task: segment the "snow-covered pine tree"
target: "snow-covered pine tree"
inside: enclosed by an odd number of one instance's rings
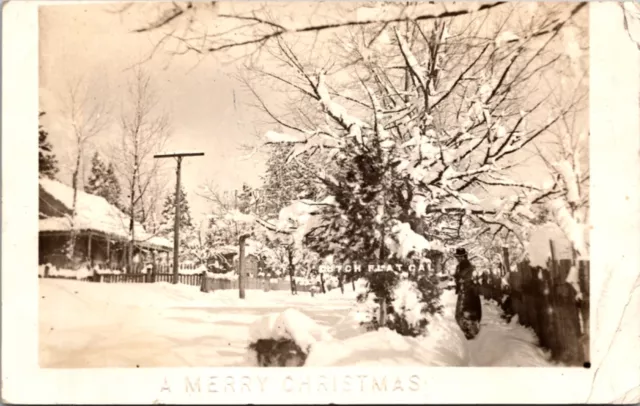
[[[314,180],[308,172],[301,170],[301,166],[296,162],[286,160],[294,150],[291,146],[280,144],[270,146],[269,157],[266,163],[266,171],[262,178],[263,185],[259,193],[260,198],[256,205],[260,216],[269,220],[277,218],[280,210],[290,204],[294,200],[303,198],[312,199],[319,197],[320,188],[314,184]],[[285,267],[290,280],[292,292],[294,291],[294,276],[302,269],[317,267],[319,258],[303,246],[296,246],[291,236],[283,235],[274,236],[270,235],[262,240],[267,246],[276,252],[280,262],[279,264],[269,263],[270,267],[274,269],[280,266]],[[308,165],[308,157],[303,154],[297,158],[304,161]]]
[[[105,164],[101,158],[98,152],[96,151],[93,156],[91,160],[91,167],[89,177],[86,185],[85,186],[85,192],[96,195],[102,196],[105,190],[106,180],[106,172],[107,168]]]
[[[106,175],[106,184],[105,199],[110,203],[117,207],[122,209],[123,206],[121,202],[121,187],[112,162],[110,162],[107,168]]]
[[[161,229],[163,233],[173,232],[174,219],[175,215],[175,192],[166,197],[163,205]],[[193,227],[188,200],[183,188],[181,186],[178,201],[179,206],[180,204],[180,225],[181,229],[185,227]]]
[[[90,174],[85,188],[85,192],[103,197],[111,204],[121,209],[120,201],[121,193],[119,182],[115,174],[112,164],[106,165],[104,161],[101,158],[98,152],[95,152],[92,158]]]
[[[371,294],[379,307],[366,324],[370,328],[388,327],[401,334],[414,336],[424,333],[428,323],[427,315],[439,312],[442,307],[439,302],[440,292],[436,275],[432,272],[417,272],[428,269],[428,265],[417,258],[433,247],[425,238],[412,230],[410,224],[420,224],[420,217],[410,208],[414,190],[407,188],[407,177],[396,169],[398,156],[394,146],[384,135],[371,137],[369,145],[364,146],[355,138],[347,142],[347,147],[333,157],[339,169],[330,180],[324,182],[326,193],[334,198],[332,203],[320,206],[321,225],[305,234],[305,245],[322,256],[332,256],[337,263],[358,263],[367,270],[369,265],[382,265],[373,272],[366,271],[364,275],[368,282],[368,291],[359,297],[359,301],[365,302]],[[413,264],[415,272],[407,272]],[[412,302],[410,307],[403,302]]]
[[[39,125],[39,176],[54,179],[59,171],[58,162],[56,158],[51,144],[48,139],[48,133],[40,123]],[[45,112],[39,112],[39,118],[46,114]]]
[[[179,222],[180,226],[180,248],[181,252],[187,252],[190,239],[194,238],[195,234],[194,226],[192,220],[189,206],[186,194],[182,187],[179,194],[180,214],[180,218]],[[159,228],[159,234],[173,240],[175,212],[175,192],[166,196],[163,206],[161,215],[162,219]]]
[[[240,211],[240,213],[247,214],[255,212],[256,206],[255,190],[247,184],[243,183],[241,191],[237,194],[237,198],[236,202],[237,206],[236,209]]]
[[[299,199],[315,199],[320,197],[321,189],[307,170],[302,170],[300,165],[296,162],[303,160],[305,165],[309,165],[308,158],[304,155],[298,157],[298,161],[288,161],[287,159],[293,152],[293,147],[283,144],[271,145],[268,152],[269,156],[267,160],[265,173],[262,178],[263,185],[261,189],[261,200],[264,201],[264,212],[268,217],[273,216],[277,216],[280,210],[288,205],[293,201]]]

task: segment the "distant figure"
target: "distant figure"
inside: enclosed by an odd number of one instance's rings
[[[455,256],[459,263],[458,263],[454,277],[455,279],[455,289],[458,296],[456,305],[455,318],[457,323],[468,340],[475,338],[479,332],[482,315],[482,306],[477,286],[474,282],[473,277],[474,268],[468,259],[467,251],[463,248],[457,248],[455,254]]]

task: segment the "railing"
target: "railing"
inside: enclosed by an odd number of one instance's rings
[[[250,277],[243,280],[244,288],[248,290],[279,291],[291,291],[291,283],[287,280],[280,280],[277,282],[271,282],[269,279],[255,278]],[[215,278],[207,277],[204,288],[206,292],[220,290],[230,290],[239,289],[239,284],[238,280],[219,279]],[[303,286],[297,285],[295,289],[299,292],[309,292],[309,286]]]
[[[94,280],[98,282],[105,283],[142,283],[146,282],[146,275],[142,274],[108,274],[104,275],[98,275],[94,276]]]

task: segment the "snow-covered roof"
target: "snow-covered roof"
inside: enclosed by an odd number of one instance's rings
[[[78,190],[77,195],[76,214],[74,227],[78,230],[90,230],[125,239],[129,239],[129,226],[130,218],[116,207],[107,202],[104,198]],[[63,205],[70,213],[73,205],[73,189],[57,181],[43,178],[39,180],[41,190]],[[60,216],[44,218],[39,220],[39,232],[70,231],[72,226],[70,217],[64,212]],[[149,234],[140,223],[134,222],[135,240],[138,242],[171,249],[172,245],[167,239]]]
[[[172,241],[160,236],[152,236],[145,242],[151,245],[168,248],[173,248],[173,241]]]

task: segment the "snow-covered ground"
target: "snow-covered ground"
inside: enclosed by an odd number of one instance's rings
[[[312,366],[381,366],[389,365],[405,366],[551,366],[548,354],[537,346],[538,339],[533,331],[518,324],[515,318],[509,325],[500,318],[500,309],[493,303],[483,301],[483,318],[479,335],[473,340],[467,341],[454,319],[456,296],[453,291],[444,291],[442,298],[444,313],[431,319],[426,337],[411,338],[401,336],[387,329],[366,333],[357,328],[357,314],[351,312],[330,330],[336,340],[317,343],[312,349],[305,365]]]
[[[308,292],[293,296],[287,291],[265,292],[247,289],[245,300],[240,300],[236,290],[223,290],[207,294],[201,293],[197,287],[164,283],[144,284],[105,284],[59,279],[39,279],[39,322],[40,343],[39,354],[41,367],[65,368],[70,367],[123,367],[230,366],[243,362],[248,344],[250,325],[265,314],[295,308],[310,316],[320,325],[331,326],[343,317],[355,301],[353,293],[350,288],[343,299],[339,290],[311,298]]]
[[[248,289],[245,300],[240,300],[236,290],[224,290],[206,294],[191,286],[162,283],[148,284],[105,284],[59,279],[40,279],[40,366],[56,368],[113,367],[247,366],[247,350],[253,326],[267,315],[293,309],[306,316],[325,332],[315,335],[323,338],[312,345],[306,366],[371,365],[528,366],[547,365],[547,355],[535,345],[536,339],[534,333],[514,322],[507,326],[500,318],[497,306],[484,303],[483,327],[478,337],[470,342],[466,341],[454,321],[455,293],[446,290],[442,297],[446,313],[431,320],[427,337],[417,338],[402,337],[386,329],[367,333],[360,328],[358,315],[354,308],[356,293],[348,285],[343,296],[339,289],[313,296],[302,292],[293,297],[288,291],[265,292]]]

